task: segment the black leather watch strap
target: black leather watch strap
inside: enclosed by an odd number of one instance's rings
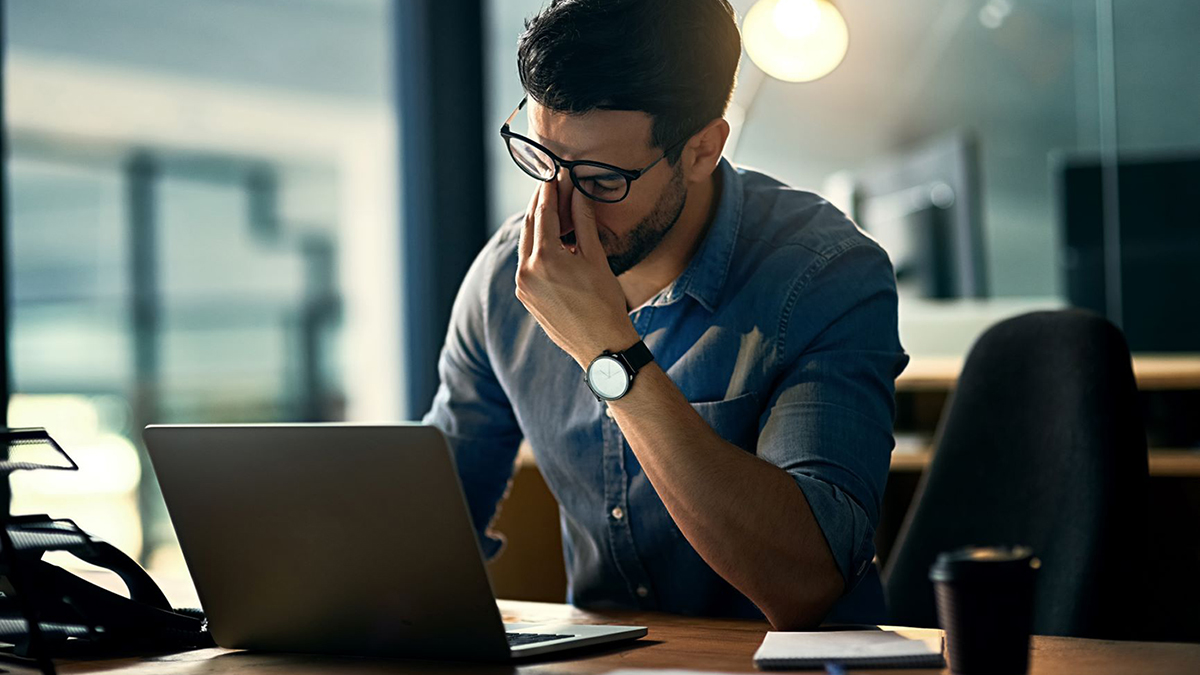
[[[653,361],[653,355],[643,341],[639,340],[638,342],[629,348],[619,353],[619,357],[623,360],[631,372],[631,374],[635,374],[642,368]]]

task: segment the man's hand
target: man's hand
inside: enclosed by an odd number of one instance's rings
[[[624,292],[611,270],[599,238],[591,201],[575,190],[571,190],[570,214],[576,237],[575,247],[569,247],[561,241],[557,183],[553,181],[542,184],[535,193],[526,214],[519,247],[519,262],[516,277],[516,295],[553,341],[584,368],[605,350],[622,350],[634,344],[640,339],[628,316]]]

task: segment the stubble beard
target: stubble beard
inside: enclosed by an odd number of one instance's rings
[[[654,210],[639,222],[629,233],[618,239],[606,230],[600,230],[599,234],[611,269],[615,276],[620,276],[644,260],[657,248],[679,219],[686,201],[687,192],[683,179],[681,167],[676,165],[675,173]]]

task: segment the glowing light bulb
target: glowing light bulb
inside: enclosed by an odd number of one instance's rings
[[[817,0],[782,0],[776,3],[771,13],[773,23],[781,34],[790,39],[798,39],[810,37],[816,34],[820,27],[821,15],[821,9]]]
[[[832,72],[843,60],[848,48],[848,31],[846,23],[840,12],[827,0],[760,0],[747,12],[743,24],[743,33],[747,54],[756,65],[773,78],[791,82],[805,82],[815,80]]]

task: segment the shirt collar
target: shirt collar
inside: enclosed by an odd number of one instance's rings
[[[723,157],[717,168],[721,177],[721,189],[713,218],[705,238],[685,270],[667,290],[654,302],[653,306],[667,305],[675,302],[684,294],[691,296],[710,312],[714,311],[727,275],[740,225],[743,193],[740,173]]]

